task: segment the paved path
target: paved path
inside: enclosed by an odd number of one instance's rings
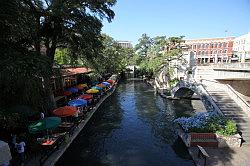
[[[238,148],[204,148],[210,157],[208,158],[207,159],[207,166],[249,166],[250,164],[250,146],[248,145],[243,145],[242,147]],[[198,155],[198,148],[195,148],[193,147],[188,149],[193,158],[196,165],[199,166],[199,165],[202,166],[204,165],[204,161],[201,157],[199,160]]]
[[[210,156],[207,160],[207,166],[250,166],[250,118],[231,98],[220,86],[219,84],[215,83],[209,83],[205,84],[203,83],[205,88],[211,96],[217,105],[225,116],[234,120],[237,124],[238,128],[243,134],[243,138],[246,142],[242,144],[242,147],[236,148],[213,148],[203,147]],[[194,147],[187,148],[188,149],[196,165],[204,166],[204,159],[198,157],[198,148]]]

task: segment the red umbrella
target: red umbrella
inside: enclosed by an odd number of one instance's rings
[[[107,82],[111,84],[115,83],[114,82],[114,81],[110,79],[105,82]]]
[[[63,94],[65,96],[70,96],[72,93],[68,91],[64,91]]]
[[[93,99],[93,95],[88,94],[84,94],[78,97],[81,99],[88,100],[89,100]]]
[[[77,112],[77,108],[73,106],[63,106],[65,107],[60,107],[54,110],[53,109],[53,114],[57,116],[62,117],[72,116],[76,114]]]

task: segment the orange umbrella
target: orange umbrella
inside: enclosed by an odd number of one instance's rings
[[[63,106],[65,107],[60,107],[54,110],[53,109],[53,114],[57,116],[62,117],[72,116],[76,114],[77,110],[77,108],[73,106]]]
[[[111,84],[115,83],[114,82],[114,81],[110,79],[105,82],[107,82]]]
[[[95,86],[98,86],[102,88],[105,88],[107,86],[103,84],[98,84]]]
[[[87,87],[87,84],[80,84],[76,86]]]
[[[76,86],[77,89],[82,90],[87,87],[87,84],[80,84]]]
[[[83,90],[85,88],[82,86],[77,85],[77,86],[74,87],[77,88],[79,90]]]

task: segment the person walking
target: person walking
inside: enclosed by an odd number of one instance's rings
[[[16,143],[15,147],[17,150],[17,151],[21,165],[23,165],[25,158],[25,147],[26,145],[24,141],[17,141],[20,143]]]
[[[40,112],[40,118],[43,119],[44,119],[44,113],[42,112]]]

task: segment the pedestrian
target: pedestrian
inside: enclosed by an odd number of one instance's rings
[[[44,119],[44,113],[42,112],[40,112],[40,118],[43,119]]]
[[[25,147],[26,145],[24,141],[18,140],[18,143],[16,143],[15,147],[17,150],[17,151],[21,165],[22,164],[24,163],[25,155]]]
[[[16,134],[11,134],[11,147],[13,153],[15,148],[16,142]]]

